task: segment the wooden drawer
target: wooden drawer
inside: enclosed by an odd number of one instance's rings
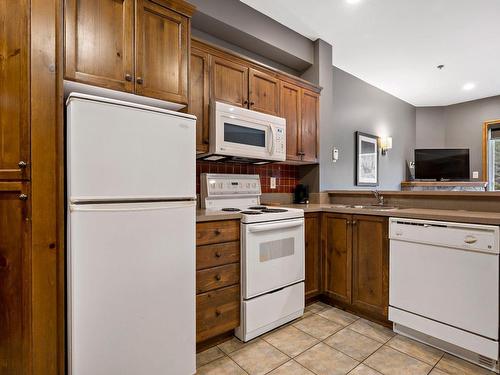
[[[197,294],[239,283],[240,279],[240,266],[239,262],[234,264],[230,264],[199,271],[196,274],[196,292]]]
[[[240,290],[238,285],[234,285],[229,287],[197,295],[196,306],[196,341],[200,342],[232,330],[240,325]]]
[[[240,220],[226,220],[224,221],[219,221],[198,223],[196,229],[197,240],[196,241],[197,246],[210,244],[217,243],[235,241],[239,240],[240,234]]]
[[[240,242],[238,241],[224,243],[200,246],[196,247],[196,269],[199,270],[232,263],[236,263],[240,261]]]

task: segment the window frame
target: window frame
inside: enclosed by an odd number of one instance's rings
[[[483,123],[482,151],[482,175],[483,181],[487,181],[488,191],[498,191],[493,189],[492,188],[492,182],[490,179],[492,164],[491,156],[489,151],[491,142],[490,138],[491,130],[494,128],[500,127],[500,119],[487,121]]]

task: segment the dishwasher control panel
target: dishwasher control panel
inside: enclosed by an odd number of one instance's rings
[[[436,221],[423,220],[399,218],[390,218],[389,239],[433,245],[495,254],[499,254],[499,227],[495,226]]]

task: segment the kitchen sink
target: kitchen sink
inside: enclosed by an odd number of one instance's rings
[[[337,207],[344,208],[360,209],[379,210],[383,211],[388,210],[396,210],[399,208],[394,206],[376,205],[336,205],[331,207],[333,208]]]

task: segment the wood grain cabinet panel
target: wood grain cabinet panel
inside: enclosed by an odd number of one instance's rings
[[[0,33],[1,37],[0,48],[0,174],[0,180],[11,180],[28,179],[30,175],[30,111],[29,92],[30,88],[29,39],[29,0],[17,0],[0,2]]]
[[[277,78],[258,70],[251,68],[249,71],[249,95],[250,99],[249,106],[250,109],[269,114],[279,116],[280,110],[280,97],[279,93],[280,89],[280,82]]]
[[[302,161],[307,162],[317,162],[318,144],[319,110],[319,95],[313,92],[306,90],[302,90],[302,94],[301,103],[302,107],[301,124],[301,149]]]
[[[309,213],[305,215],[305,295],[306,299],[314,297],[321,293],[321,275],[320,271],[321,259],[320,234],[320,213]]]
[[[239,283],[240,279],[240,263],[235,263],[198,271],[196,274],[196,293],[203,293],[212,290],[228,286]]]
[[[204,269],[232,263],[236,263],[240,261],[240,241],[235,241],[231,242],[221,243],[202,246],[198,246],[196,250],[196,269],[200,270]]]
[[[65,0],[65,78],[80,82],[112,89],[129,92],[134,92],[134,0]]]
[[[383,318],[387,318],[388,311],[389,269],[388,222],[387,218],[374,216],[366,216],[354,215],[353,220],[353,257],[352,304],[367,313],[378,315]]]
[[[136,66],[135,89],[137,94],[178,103],[187,103],[188,87],[188,18],[183,16],[178,13],[149,0],[137,0],[136,11]]]
[[[230,287],[220,289],[197,295],[196,300],[197,309],[196,314],[196,341],[201,342],[232,330],[240,325],[240,289],[238,284]]]
[[[301,161],[301,156],[300,152],[301,150],[301,115],[302,111],[301,100],[301,88],[290,83],[282,81],[280,89],[280,116],[286,118],[286,159],[293,161]]]
[[[323,215],[322,225],[323,255],[323,269],[324,291],[327,296],[338,301],[349,304],[351,303],[352,247],[352,235],[351,216],[349,215],[327,213]]]
[[[239,240],[240,236],[240,224],[239,220],[227,220],[223,221],[215,221],[198,223],[196,227],[196,235],[197,237],[196,242],[197,246],[217,243],[235,241]]]
[[[207,153],[209,148],[209,92],[210,88],[209,79],[209,57],[208,53],[192,47],[191,52],[190,74],[189,113],[197,116],[196,129],[196,153]]]
[[[15,182],[0,182],[0,317],[0,374],[28,374],[31,337],[30,329],[31,325],[30,317],[31,303],[30,283],[31,273],[29,238],[30,228],[28,214],[28,201],[23,199],[22,194],[28,195],[28,188],[27,183]]]
[[[249,68],[241,64],[218,57],[212,56],[211,67],[211,75],[212,79],[211,86],[212,91],[211,96],[214,100],[223,102],[237,106],[247,108],[248,106],[248,76]]]

